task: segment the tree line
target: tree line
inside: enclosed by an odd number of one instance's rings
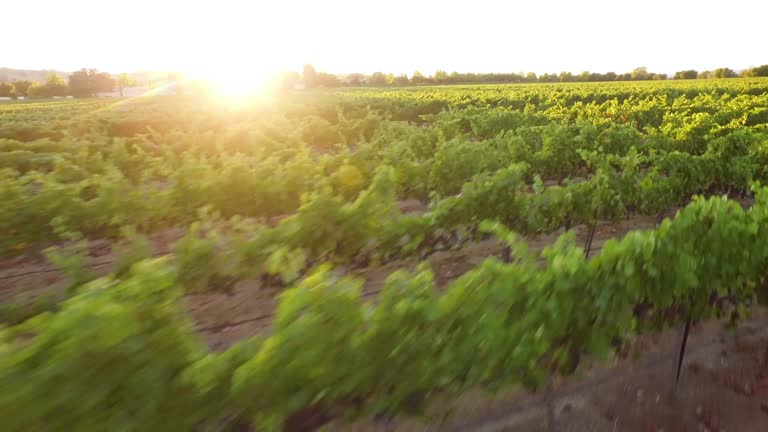
[[[45,98],[71,96],[76,97],[91,97],[101,93],[113,92],[117,86],[122,97],[123,89],[135,85],[134,80],[126,74],[122,74],[116,78],[105,72],[99,72],[95,69],[88,69],[84,68],[69,75],[67,80],[55,72],[48,75],[45,81],[41,83],[29,80],[20,80],[0,83],[0,97],[21,98]]]
[[[619,74],[613,72],[599,73],[586,71],[576,74],[568,72],[536,74],[532,72],[508,73],[462,73],[439,70],[428,76],[416,70],[412,75],[377,72],[370,74],[353,73],[343,76],[317,71],[311,64],[306,64],[303,69],[303,73],[292,71],[282,73],[278,78],[284,87],[289,88],[301,85],[307,88],[353,86],[388,86],[437,85],[498,83],[550,83],[670,80],[668,74],[649,72],[646,67],[637,67],[630,72]],[[128,74],[121,74],[116,78],[108,73],[84,68],[69,75],[67,80],[57,73],[51,72],[43,83],[29,80],[20,80],[9,82],[0,82],[0,97],[21,98],[45,98],[69,96],[78,97],[91,97],[101,93],[111,93],[117,88],[122,96],[124,88],[135,86],[135,82]],[[746,77],[768,77],[768,64],[743,70],[739,73],[729,68],[720,68],[710,71],[685,70],[676,72],[671,78],[676,80],[687,79],[712,79]]]
[[[406,74],[396,75],[391,73],[375,72],[369,75],[358,73],[342,76],[316,71],[312,65],[306,64],[302,73],[292,72],[285,73],[282,80],[287,87],[302,84],[307,88],[322,87],[357,86],[393,86],[471,84],[488,83],[537,83],[582,82],[641,81],[670,79],[667,74],[650,72],[644,67],[638,67],[630,72],[619,74],[613,72],[599,73],[585,71],[579,74],[568,72],[536,74],[532,72],[508,73],[462,73],[439,70],[429,77],[416,70],[410,77]],[[768,64],[744,70],[740,74],[729,68],[719,68],[712,71],[703,71],[689,70],[676,72],[671,79],[704,79],[751,77],[768,77]]]

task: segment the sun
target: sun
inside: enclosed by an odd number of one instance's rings
[[[212,88],[216,93],[226,97],[238,97],[255,95],[261,93],[266,88],[266,81],[263,77],[247,76],[219,76],[210,79]]]
[[[208,88],[215,94],[227,98],[241,98],[264,95],[276,73],[263,66],[259,67],[254,65],[229,65],[225,67],[219,64],[218,67],[202,71],[198,71],[199,78],[206,83]]]

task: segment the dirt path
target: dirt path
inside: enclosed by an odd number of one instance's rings
[[[275,307],[280,290],[272,289],[263,289],[259,281],[247,280],[236,284],[231,295],[216,293],[208,293],[186,297],[185,302],[189,312],[197,324],[197,328],[213,349],[221,349],[250,336],[267,331],[271,320],[271,314]],[[501,257],[503,245],[494,239],[468,244],[461,249],[437,252],[426,258],[434,272],[437,285],[441,287],[475,267],[490,256]],[[374,300],[382,288],[388,276],[399,269],[415,269],[421,260],[414,258],[366,268],[349,271],[344,273],[364,280],[363,292],[366,299]],[[656,218],[640,216],[628,220],[600,223],[597,228],[591,250],[594,255],[608,239],[619,238],[632,230],[653,228],[656,223]],[[535,253],[552,244],[562,232],[562,230],[555,233],[526,238],[530,251]],[[574,227],[578,244],[584,244],[588,229],[584,226]]]
[[[185,296],[184,304],[198,331],[205,339],[211,348],[223,349],[242,339],[268,331],[271,319],[281,288],[263,285],[261,280],[240,280],[229,293],[211,292]],[[15,302],[23,304],[48,294],[62,295],[66,285],[66,279],[62,273],[40,258],[34,259],[5,260],[0,265],[0,302]],[[437,285],[441,287],[475,267],[488,257],[502,255],[503,245],[494,239],[467,244],[460,249],[435,252],[426,258],[434,272]],[[400,269],[415,269],[422,259],[413,258],[360,269],[342,270],[342,273],[364,280],[364,298],[374,301],[389,275]],[[621,237],[631,230],[652,228],[656,222],[655,218],[638,216],[627,220],[599,223],[591,250],[595,254],[608,239]],[[108,275],[116,258],[110,242],[100,240],[90,243],[89,265],[98,276]],[[151,236],[154,253],[158,255],[169,253],[174,242],[183,235],[183,230],[168,230]],[[525,239],[531,252],[536,253],[554,242],[564,230],[560,230],[552,234],[533,236]],[[588,229],[584,226],[573,227],[579,244],[584,244]]]

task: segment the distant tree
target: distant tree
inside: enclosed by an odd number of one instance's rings
[[[768,65],[763,65],[758,67],[749,69],[750,73],[748,76],[757,77],[768,77]]]
[[[341,81],[336,75],[328,73],[323,72],[319,72],[316,76],[316,85],[322,87],[338,87],[342,85]]]
[[[370,85],[377,86],[382,86],[386,84],[386,77],[384,73],[382,72],[374,72],[369,78],[368,82]]]
[[[98,73],[95,69],[84,69],[72,73],[69,78],[69,90],[72,95],[76,97],[91,97],[102,92],[110,92],[114,90],[116,82],[107,72]]]
[[[347,76],[347,83],[350,85],[354,86],[358,86],[362,85],[365,79],[365,75],[358,73],[354,73]]]
[[[448,76],[451,81],[455,83],[472,83],[477,82],[479,78],[478,78],[477,74],[471,73],[460,73],[456,72],[455,76]]]
[[[435,73],[433,78],[435,82],[442,84],[446,83],[448,79],[448,73],[442,70],[438,69]]]
[[[586,78],[586,82],[587,81],[591,82],[606,81],[606,78],[604,74],[594,73],[589,73]]]
[[[570,82],[574,80],[574,77],[572,73],[563,71],[558,76],[558,80],[561,82]]]
[[[717,68],[719,69],[715,69],[713,73],[715,78],[734,78],[738,76],[735,71],[729,68]]]
[[[27,90],[27,92],[26,96],[30,98],[40,98],[45,97],[42,90],[39,89],[42,87],[38,82],[32,82],[32,83]]]
[[[394,78],[394,85],[401,86],[406,86],[410,84],[410,81],[407,75],[403,74],[402,74]]]
[[[696,79],[698,76],[698,72],[695,70],[687,70],[685,71],[679,71],[675,73],[674,78],[675,79]]]
[[[67,95],[68,91],[67,84],[61,76],[55,73],[52,73],[47,76],[46,82],[42,85],[36,86],[34,85],[29,87],[27,91],[29,97],[34,98],[47,98]]]
[[[52,73],[47,76],[46,81],[42,86],[48,88],[52,96],[63,96],[67,94],[67,85],[63,78],[56,73]]]
[[[412,76],[411,81],[413,84],[418,85],[426,83],[427,81],[426,77],[421,73],[419,71],[415,71]]]
[[[556,74],[553,74],[545,73],[540,76],[539,77],[539,82],[543,82],[545,83],[552,82],[556,82],[558,78]]]
[[[374,86],[396,85],[396,86],[433,84],[511,83],[526,82],[554,83],[559,82],[602,82],[640,80],[665,80],[669,79],[667,74],[649,72],[646,67],[638,67],[630,72],[619,74],[610,71],[604,74],[586,71],[576,74],[565,71],[555,74],[545,73],[539,76],[533,72],[505,73],[468,73],[448,72],[438,69],[433,76],[425,76],[416,70],[410,79],[405,75],[396,76],[391,73],[378,71],[368,76],[360,74],[351,74],[347,76],[343,84],[354,85],[368,84]],[[307,64],[304,69],[303,80],[310,87],[333,87],[342,85],[341,81],[334,75],[316,71],[311,65]],[[727,68],[721,68],[713,71],[706,71],[699,73],[694,70],[681,71],[673,75],[675,79],[734,77],[736,73],[732,70]],[[744,76],[768,76],[768,64],[743,72]]]
[[[33,82],[28,80],[19,80],[21,81],[16,81],[12,83],[14,87],[15,93],[17,97],[28,96],[28,92],[29,88],[33,85]]]
[[[121,73],[118,78],[117,83],[121,97],[124,96],[124,89],[132,87],[136,85],[136,81],[126,73]]]
[[[638,67],[634,69],[633,69],[630,75],[630,79],[633,80],[647,80],[651,79],[651,74],[648,72],[646,67]]]
[[[3,83],[0,83],[0,97],[14,97],[15,99],[16,94],[15,92],[14,85],[10,83],[5,82],[1,82]]]
[[[50,96],[65,96],[67,93],[67,84],[61,76],[56,73],[52,73],[47,76],[46,81],[42,87],[46,89]]]
[[[93,77],[94,83],[94,88],[98,94],[98,92],[110,92],[114,91],[116,84],[116,80],[107,72],[96,73],[97,74]]]
[[[314,88],[317,84],[317,73],[314,67],[310,64],[305,64],[303,68],[303,72],[302,76],[304,83],[305,87],[310,88]]]

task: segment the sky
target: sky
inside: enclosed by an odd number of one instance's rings
[[[768,63],[764,32],[768,4],[763,0],[696,1],[680,0],[613,1],[601,0],[494,1],[410,0],[367,1],[329,0],[133,0],[128,2],[109,0],[37,0],[33,3],[11,0],[2,7],[5,18],[0,26],[0,41],[19,41],[3,44],[0,67],[71,71],[86,67],[117,73],[144,70],[176,70],[212,77],[233,73],[264,74],[283,69],[300,70],[304,63],[312,63],[317,70],[338,73],[385,71],[410,74],[416,70],[429,75],[437,69],[462,72],[558,72],[563,71],[626,72],[643,65],[651,72],[669,73],[685,69],[707,70],[725,66],[737,69]]]

